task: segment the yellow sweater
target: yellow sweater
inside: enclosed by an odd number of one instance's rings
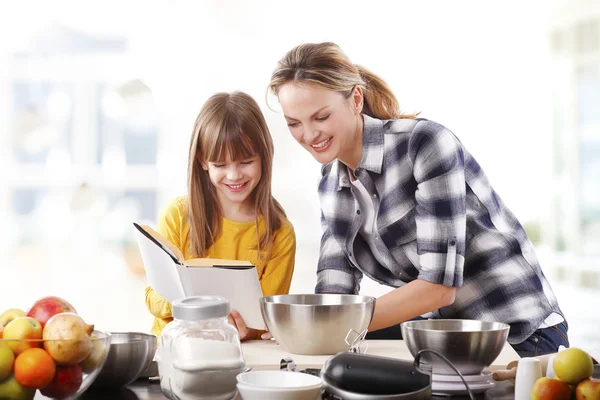
[[[256,266],[262,291],[264,296],[288,294],[294,269],[296,245],[294,228],[288,220],[284,220],[282,226],[274,235],[271,259],[265,260],[260,258],[256,246],[258,239],[255,222],[236,222],[223,218],[221,232],[218,238],[208,250],[205,257],[249,261]],[[186,260],[197,257],[190,250],[189,225],[187,214],[187,197],[177,197],[162,212],[158,220],[156,231],[169,240],[181,250]],[[155,318],[151,332],[159,337],[166,324],[172,320],[171,304],[148,286],[145,291],[145,298],[148,309]],[[261,217],[259,221],[259,233],[264,232],[264,223]]]

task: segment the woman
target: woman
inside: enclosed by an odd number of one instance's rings
[[[384,81],[364,68],[353,64],[337,45],[330,43],[298,45],[282,58],[272,75],[269,89],[277,96],[292,136],[323,165],[319,189],[323,232],[318,268],[316,293],[357,293],[363,275],[396,289],[377,299],[369,336],[376,337],[381,329],[391,327],[399,334],[398,323],[415,318],[449,318],[500,321],[510,325],[508,341],[521,355],[556,353],[560,344],[568,347],[567,324],[523,228],[494,190],[477,162],[452,132],[440,124],[400,113],[397,100]]]
[[[263,295],[288,294],[294,269],[296,245],[294,230],[283,209],[272,195],[271,186],[273,151],[272,139],[263,115],[257,103],[248,94],[241,92],[218,93],[210,97],[200,111],[193,129],[189,151],[188,178],[188,196],[175,198],[162,212],[158,220],[157,231],[177,246],[186,259],[202,257],[250,261],[256,267]],[[166,324],[172,320],[171,304],[155,292],[152,287],[146,287],[146,304],[151,314],[155,317],[152,332],[159,336]],[[240,314],[233,310],[230,318],[239,330],[241,340],[259,339],[263,332],[247,328]]]

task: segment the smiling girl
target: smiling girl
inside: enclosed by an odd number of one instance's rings
[[[273,143],[267,125],[258,105],[249,95],[241,92],[215,94],[204,104],[195,122],[189,149],[188,176],[188,196],[175,198],[162,212],[158,220],[157,231],[175,244],[182,252],[186,259],[201,257],[250,261],[256,268],[264,296],[288,294],[294,267],[296,245],[294,229],[281,206],[272,195],[271,182],[273,155]],[[159,335],[166,324],[172,320],[171,304],[156,293],[151,287],[146,287],[146,305],[155,318],[151,333]],[[232,311],[231,318],[238,328],[242,340],[259,339],[261,332],[247,328],[238,312]]]

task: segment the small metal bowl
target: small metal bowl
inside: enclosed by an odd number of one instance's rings
[[[152,361],[156,352],[157,342],[156,336],[151,334],[131,332],[127,333],[121,333],[111,332],[111,342],[109,354],[105,363],[97,377],[91,385],[92,388],[118,388],[129,384],[136,380],[148,367]]]
[[[440,319],[436,320],[424,320],[408,321],[401,324],[402,336],[411,354],[415,357],[420,350],[432,350],[438,352],[452,362],[457,369],[464,375],[476,375],[481,373],[483,369],[491,365],[501,352],[508,336],[510,326],[504,323],[475,320]],[[424,353],[420,361],[431,366],[434,374],[456,375],[455,371],[439,357],[430,353]]]

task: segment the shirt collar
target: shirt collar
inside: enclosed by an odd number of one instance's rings
[[[362,157],[358,167],[360,169],[365,169],[380,174],[382,170],[384,151],[384,125],[382,120],[376,119],[364,114],[363,115],[364,126],[363,133],[363,142]]]
[[[384,151],[384,128],[383,121],[376,119],[365,114],[362,114],[363,120],[362,156],[357,169],[365,169],[375,173],[380,174],[382,170]],[[340,161],[336,159],[334,167],[337,169],[338,181],[338,190],[343,187],[350,187],[350,170]]]

